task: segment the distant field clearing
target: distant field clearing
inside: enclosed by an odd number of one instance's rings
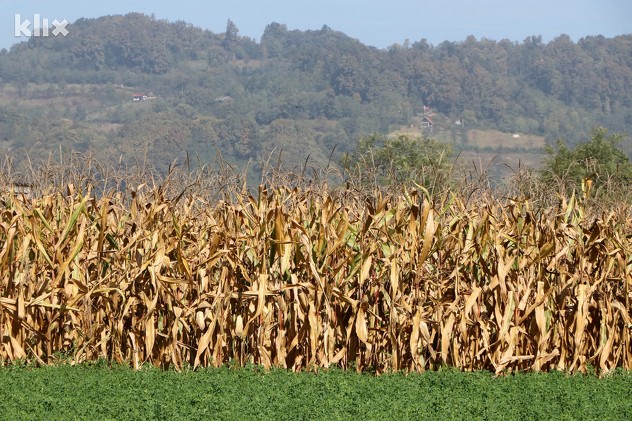
[[[467,141],[470,146],[475,146],[481,148],[514,148],[537,149],[545,148],[545,138],[541,136],[518,133],[507,133],[495,130],[487,130],[473,129],[467,131]]]

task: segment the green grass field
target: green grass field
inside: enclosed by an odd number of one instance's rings
[[[603,379],[587,375],[568,376],[561,373],[539,374],[524,374],[495,378],[489,373],[429,372],[419,375],[394,374],[378,376],[337,371],[297,374],[281,370],[265,373],[255,368],[236,370],[227,368],[180,372],[162,371],[154,368],[136,372],[121,366],[110,368],[103,363],[95,365],[50,367],[43,368],[11,367],[0,369],[0,418],[9,420],[28,419],[114,419],[118,420],[151,419],[239,420],[252,419],[296,420],[301,419],[434,419],[472,420],[477,419],[524,419],[561,420],[566,419],[597,420],[632,419],[632,374],[620,372]]]

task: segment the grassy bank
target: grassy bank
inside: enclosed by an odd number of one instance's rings
[[[220,419],[350,419],[357,416],[366,419],[601,419],[632,419],[632,375],[619,371],[604,379],[586,375],[568,376],[559,372],[522,374],[496,378],[486,372],[463,373],[451,370],[405,376],[400,374],[376,376],[335,370],[326,372],[296,374],[286,370],[273,370],[267,374],[252,368],[234,370],[227,368],[177,372],[152,369],[136,372],[124,366],[109,367],[97,364],[89,365],[37,368],[12,367],[0,369],[0,411],[4,419]]]

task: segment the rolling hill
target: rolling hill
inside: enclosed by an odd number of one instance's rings
[[[69,26],[68,37],[31,39],[0,52],[0,152],[12,156],[16,165],[27,157],[45,160],[52,151],[67,150],[89,152],[105,162],[149,163],[164,172],[174,159],[194,156],[196,162],[208,162],[221,154],[224,159],[255,174],[263,162],[280,153],[285,166],[303,165],[308,157],[315,164],[327,162],[333,150],[335,159],[352,150],[359,136],[408,130],[412,135],[425,135],[453,143],[466,156],[529,156],[536,165],[545,143],[562,137],[571,144],[585,139],[592,126],[601,125],[615,132],[628,131],[632,123],[632,34],[613,38],[588,37],[573,43],[565,34],[546,44],[536,35],[520,43],[470,38],[459,42],[445,42],[433,47],[423,39],[379,51],[328,27],[313,31],[289,30],[279,22],[268,25],[259,42],[239,35],[238,26],[229,21],[225,32],[217,34],[180,22],[162,21],[140,14],[77,20]],[[433,131],[420,125],[427,108],[433,109]]]

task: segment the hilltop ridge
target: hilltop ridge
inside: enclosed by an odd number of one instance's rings
[[[518,43],[469,38],[461,42],[446,42],[433,46],[422,40],[379,50],[325,26],[315,31],[288,30],[284,24],[270,23],[259,41],[240,36],[238,27],[229,20],[225,32],[218,34],[181,22],[172,23],[136,13],[79,20],[69,25],[68,37],[32,38],[0,53],[0,152],[15,156],[17,161],[27,156],[45,158],[51,150],[68,149],[93,152],[103,160],[150,161],[162,171],[177,157],[195,156],[203,163],[219,153],[230,162],[257,170],[257,165],[280,151],[286,165],[301,165],[309,155],[311,162],[326,162],[335,146],[335,156],[352,150],[358,137],[372,133],[386,133],[412,127],[427,135],[417,123],[429,106],[447,123],[438,128],[449,134],[457,149],[475,150],[482,147],[469,141],[467,130],[476,129],[537,136],[551,142],[560,137],[572,143],[585,139],[590,128],[598,124],[616,132],[627,131],[632,124],[632,35],[611,38],[587,37],[575,42],[563,35],[546,44],[537,35]],[[538,149],[513,143],[486,146],[487,152]]]

